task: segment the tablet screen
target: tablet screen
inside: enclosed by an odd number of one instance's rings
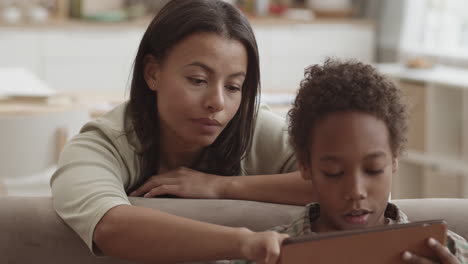
[[[434,259],[436,256],[433,252],[427,245],[427,239],[431,236],[444,245],[446,241],[447,224],[442,220],[431,220],[425,221],[368,228],[364,229],[333,232],[289,238],[284,241],[281,252],[281,264],[309,264],[313,263],[330,264],[356,263],[365,264],[387,264],[404,263],[401,258],[403,251],[408,250],[419,255]]]

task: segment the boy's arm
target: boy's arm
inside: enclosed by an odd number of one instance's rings
[[[283,225],[274,227],[269,230],[274,231],[282,234],[286,234],[290,237],[294,237],[310,233],[310,227],[307,223],[308,223],[308,215],[305,211],[297,217],[294,221],[287,225]],[[231,264],[253,264],[256,262],[245,260],[233,260],[228,263]],[[307,210],[307,206],[306,208],[305,210]]]
[[[447,236],[447,246],[451,253],[457,258],[460,263],[461,264],[468,264],[468,243],[464,238],[457,234],[449,230]]]
[[[431,248],[438,258],[438,263],[445,264],[468,264],[468,245],[465,239],[454,233],[448,230],[447,238],[447,242],[446,246],[440,243],[436,240],[432,238],[427,240],[427,245]],[[426,258],[418,255],[411,252],[405,251],[402,255],[402,260],[407,263],[418,264],[435,263],[433,261]]]

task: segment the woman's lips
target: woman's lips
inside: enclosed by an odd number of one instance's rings
[[[220,129],[221,125],[216,119],[204,118],[200,118],[196,119],[193,119],[194,123],[200,128],[203,133],[207,133],[209,134],[217,132]]]
[[[199,119],[194,119],[195,121],[205,125],[219,126],[221,125],[216,119],[204,118],[197,118]]]

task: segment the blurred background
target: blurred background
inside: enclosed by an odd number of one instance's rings
[[[285,117],[306,67],[313,64],[321,63],[328,57],[357,60],[373,64],[383,73],[394,80],[406,93],[411,103],[411,119],[408,149],[401,161],[399,173],[394,178],[392,198],[451,197],[468,197],[468,1],[464,0],[229,0],[247,15],[256,34],[261,58],[262,88],[261,101],[271,106],[277,114]],[[167,0],[0,0],[0,195],[14,195],[37,196],[50,195],[49,179],[56,167],[57,158],[65,142],[76,133],[85,122],[102,114],[128,98],[132,65],[141,37],[152,18]]]

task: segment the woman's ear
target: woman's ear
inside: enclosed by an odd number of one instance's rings
[[[147,84],[150,89],[156,92],[157,90],[157,82],[160,74],[160,65],[156,58],[153,55],[150,54],[146,55],[143,62],[144,64],[144,78]]]

